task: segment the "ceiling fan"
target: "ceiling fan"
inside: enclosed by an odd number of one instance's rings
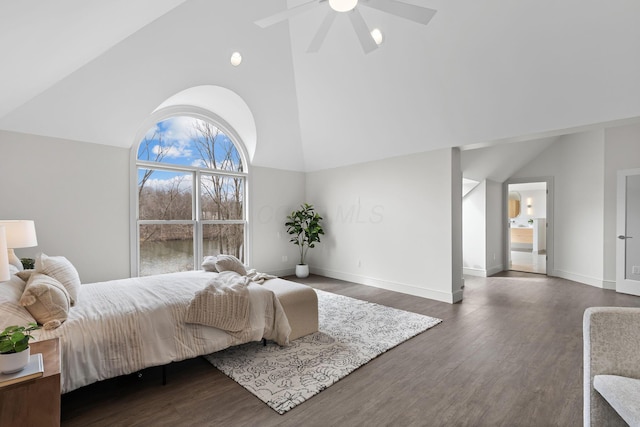
[[[331,27],[338,13],[347,13],[365,54],[375,50],[378,46],[357,6],[363,6],[379,10],[395,16],[416,22],[420,24],[427,25],[435,14],[436,10],[392,0],[312,0],[255,22],[258,26],[265,28],[295,16],[324,4],[328,4],[329,9],[306,52],[318,52]]]

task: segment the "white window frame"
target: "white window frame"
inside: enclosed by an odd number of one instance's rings
[[[182,224],[193,225],[193,236],[194,270],[200,269],[203,256],[203,240],[202,225],[228,225],[237,224],[244,225],[243,240],[243,255],[245,264],[250,265],[249,255],[251,251],[249,245],[250,240],[249,231],[249,183],[250,167],[247,160],[246,150],[237,133],[221,118],[206,110],[194,107],[186,107],[170,107],[152,114],[142,127],[131,150],[130,191],[130,271],[131,277],[138,277],[140,264],[140,246],[139,231],[141,225],[177,225]],[[168,163],[138,160],[138,151],[147,131],[161,121],[174,117],[186,116],[205,121],[216,127],[232,141],[242,160],[243,172],[239,172],[199,167],[176,165]],[[192,220],[139,220],[138,182],[138,168],[191,173],[193,177],[192,206]],[[201,175],[213,175],[243,178],[243,190],[242,219],[234,220],[202,220],[200,207],[201,185]]]

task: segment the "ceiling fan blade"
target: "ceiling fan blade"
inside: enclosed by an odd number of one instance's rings
[[[436,10],[428,8],[400,2],[395,0],[365,0],[359,3],[361,5],[372,8],[409,20],[425,25],[427,25],[436,13]]]
[[[370,31],[364,19],[360,13],[357,8],[347,13],[352,23],[354,29],[359,39],[363,49],[365,53],[369,53],[377,48],[378,46],[371,35]]]
[[[317,6],[321,3],[327,0],[313,0],[275,14],[271,16],[255,21],[255,24],[261,27],[261,28],[265,28],[285,20],[309,10]]]
[[[334,21],[337,14],[334,10],[329,10],[317,32],[308,48],[307,53],[314,53],[318,52],[321,46],[327,35],[330,28]]]

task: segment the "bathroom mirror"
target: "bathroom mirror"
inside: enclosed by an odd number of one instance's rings
[[[510,191],[508,197],[508,209],[509,219],[515,218],[519,216],[521,212],[521,197],[520,193],[515,191]]]

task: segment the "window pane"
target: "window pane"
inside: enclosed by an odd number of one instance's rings
[[[177,172],[138,168],[139,219],[144,220],[192,220],[192,208],[193,174],[189,172]]]
[[[151,128],[140,143],[138,151],[138,160],[166,163],[185,166],[192,166],[230,171],[243,171],[243,166],[239,152],[230,138],[214,125],[208,122],[191,117],[179,116],[167,119],[157,123],[155,127]]]
[[[145,276],[155,274],[185,271],[193,270],[194,263],[193,246],[193,225],[140,225],[140,276]]]
[[[243,219],[244,184],[244,178],[212,175],[203,175],[201,177],[201,218],[204,220],[239,220]]]
[[[205,224],[203,227],[203,252],[204,256],[223,254],[233,255],[244,262],[244,224],[239,224],[219,225]]]

